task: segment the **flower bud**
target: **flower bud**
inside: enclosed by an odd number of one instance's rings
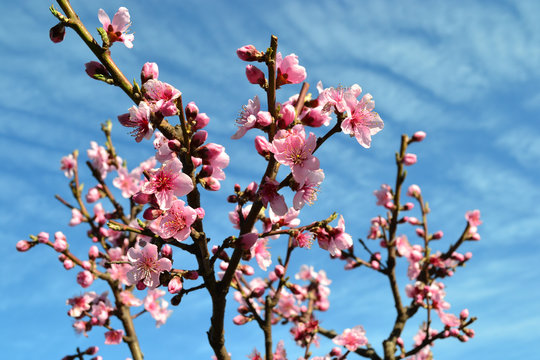
[[[162,212],[160,209],[152,208],[154,207],[148,207],[143,213],[143,218],[147,220],[154,220],[161,216]]]
[[[410,140],[418,142],[422,141],[426,137],[426,133],[423,131],[418,131],[414,133],[412,139]]]
[[[92,284],[94,280],[93,276],[90,271],[86,270],[82,271],[77,274],[77,282],[81,287],[85,288],[89,287]]]
[[[246,68],[246,76],[249,82],[253,84],[258,84],[262,86],[264,85],[266,80],[264,74],[260,69],[255,66],[251,65],[247,65]]]
[[[257,50],[254,46],[250,44],[251,45],[246,45],[238,49],[237,50],[237,55],[241,60],[246,61],[256,61],[262,54],[261,52]]]
[[[173,251],[171,246],[168,244],[164,244],[162,248],[161,249],[161,254],[162,256],[170,259],[172,256]]]
[[[99,255],[99,250],[97,246],[96,245],[92,245],[89,250],[88,255],[89,258],[93,260],[94,259],[96,259]]]
[[[280,278],[285,274],[285,270],[284,266],[280,265],[276,265],[275,270],[274,269],[276,276],[278,276]]]
[[[92,203],[100,199],[101,196],[99,190],[95,187],[91,188],[90,188],[86,196],[86,200],[88,203]]]
[[[49,240],[49,234],[46,232],[40,232],[37,237],[38,242],[41,243],[47,243]]]
[[[242,315],[238,315],[233,318],[233,323],[236,325],[242,325],[248,322],[249,320],[248,318]]]
[[[92,78],[95,78],[96,75],[101,75],[108,78],[110,77],[110,75],[107,69],[99,62],[93,61],[91,61],[85,64],[85,69],[86,73]]]
[[[414,197],[419,197],[420,193],[421,195],[421,190],[419,186],[415,184],[411,185],[410,185],[408,189],[406,194],[409,196]]]
[[[31,248],[31,243],[26,240],[21,240],[16,243],[16,247],[17,251],[21,252],[25,252]]]
[[[337,347],[334,347],[330,352],[330,356],[338,357],[341,356],[342,352],[341,348]]]
[[[194,149],[199,147],[204,144],[204,143],[207,139],[207,137],[208,133],[206,131],[202,130],[198,131],[193,135],[191,142],[191,146],[193,150]]]
[[[409,166],[414,164],[417,162],[417,158],[416,154],[408,153],[406,153],[403,158],[402,161],[404,165]]]
[[[254,273],[255,272],[253,267],[245,264],[246,265],[243,265],[241,269],[242,273],[248,276],[252,276]]]
[[[193,131],[196,131],[201,129],[207,126],[210,120],[206,113],[200,113],[196,116],[195,120],[195,124],[192,128]]]
[[[191,270],[184,273],[183,277],[190,280],[197,280],[199,276],[198,272],[193,270]]]
[[[259,111],[257,114],[256,118],[258,119],[256,121],[257,125],[258,125],[264,128],[264,127],[269,126],[272,122],[272,117],[270,113],[266,111]]]
[[[68,249],[68,245],[66,240],[61,238],[57,238],[53,244],[53,248],[58,252],[62,252]]]
[[[460,318],[463,320],[467,319],[469,317],[469,313],[468,309],[463,309],[460,313]]]
[[[141,83],[143,84],[147,81],[151,79],[158,79],[159,73],[158,66],[156,63],[152,62],[148,62],[143,65],[143,67],[141,73]]]
[[[197,215],[197,219],[202,220],[204,219],[205,215],[205,210],[201,207],[194,209]]]
[[[169,281],[168,288],[169,293],[174,294],[175,294],[179,293],[182,289],[183,287],[182,282],[180,277],[176,276],[175,276]]]
[[[437,240],[441,239],[443,237],[443,233],[442,231],[438,231],[436,232],[432,235],[432,239]]]
[[[145,289],[146,287],[146,286],[143,282],[142,280],[140,281],[136,284],[136,288],[141,291]]]
[[[198,175],[198,177],[202,178],[206,178],[211,176],[213,172],[213,167],[210,165],[203,165],[202,169],[201,170]]]
[[[99,348],[96,346],[92,346],[87,349],[86,349],[85,353],[88,355],[94,355],[98,352]]]
[[[63,261],[63,265],[66,270],[68,270],[72,269],[75,265],[71,259],[66,259]]]
[[[261,156],[266,157],[270,155],[271,151],[270,152],[271,145],[265,137],[261,136],[256,136],[255,139],[255,146],[256,150]]]
[[[194,121],[196,118],[199,112],[199,110],[195,103],[196,102],[192,102],[188,103],[185,109],[185,111],[186,117],[188,121]]]
[[[280,117],[278,120],[278,126],[282,129],[284,129],[288,127],[294,120],[296,116],[296,112],[294,107],[292,105],[288,104],[282,108],[280,112]]]
[[[61,22],[51,28],[49,34],[50,40],[54,43],[58,43],[63,41],[66,33],[65,27],[64,23]]]

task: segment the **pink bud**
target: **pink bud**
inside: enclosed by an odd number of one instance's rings
[[[199,167],[202,163],[202,159],[197,157],[193,157],[192,155],[191,159],[194,167],[195,168]]]
[[[70,259],[66,259],[63,261],[63,265],[66,270],[70,270],[71,269],[75,266],[74,262]]]
[[[252,290],[251,296],[258,298],[262,296],[263,295],[265,291],[265,287],[264,286],[260,286],[255,288]]]
[[[469,339],[469,337],[465,335],[462,335],[457,338],[462,342],[467,342]]]
[[[41,243],[47,243],[49,240],[49,233],[45,232],[40,232],[37,237],[38,242]]]
[[[256,61],[262,54],[252,45],[246,45],[236,50],[237,51],[237,55],[241,60],[246,61]]]
[[[373,269],[378,270],[380,267],[380,263],[378,261],[374,260],[372,260],[371,263],[370,263]]]
[[[210,120],[206,113],[200,113],[196,116],[195,120],[195,124],[192,128],[193,131],[196,131],[201,129],[207,126]]]
[[[271,282],[276,281],[279,279],[275,272],[276,271],[270,271],[268,274],[268,278]]]
[[[425,233],[423,229],[421,228],[416,228],[415,230],[417,235],[422,238],[425,236]]]
[[[262,127],[265,128],[263,127],[269,126],[272,122],[272,117],[270,113],[266,111],[259,111],[257,114],[257,119],[256,123]]]
[[[256,150],[260,155],[264,157],[269,156],[271,152],[270,148],[272,147],[266,138],[262,136],[256,136],[255,139],[255,146]]]
[[[443,233],[442,231],[438,231],[436,232],[432,235],[432,238],[435,240],[441,239],[443,237]]]
[[[391,201],[389,201],[385,203],[384,206],[386,208],[389,210],[394,210],[395,208],[395,204]]]
[[[67,241],[66,240],[61,238],[57,238],[53,244],[53,248],[58,252],[62,252],[66,250],[68,247]]]
[[[420,142],[421,141],[426,137],[426,133],[423,131],[418,131],[413,134],[412,141]]]
[[[17,251],[21,252],[25,252],[31,248],[31,243],[26,240],[21,240],[16,243],[16,247]]]
[[[82,268],[86,270],[90,270],[91,268],[91,263],[88,261],[83,261],[82,264]]]
[[[147,220],[154,220],[161,216],[162,212],[160,209],[149,207],[143,213],[143,218]]]
[[[463,329],[464,333],[470,338],[474,338],[475,334],[475,331],[473,329],[465,328],[467,329]]]
[[[204,219],[205,215],[205,210],[201,207],[197,208],[196,207],[195,211],[197,215],[197,219],[201,220]]]
[[[229,265],[229,263],[224,261],[223,261],[219,264],[219,268],[223,271],[226,271]]]
[[[92,78],[94,78],[96,74],[97,75],[101,75],[105,77],[110,77],[110,75],[107,69],[100,62],[92,61],[91,61],[85,64],[85,70],[88,75]]]
[[[275,270],[276,275],[281,278],[284,274],[285,273],[285,269],[284,266],[280,265],[276,265]]]
[[[206,131],[202,130],[198,131],[193,135],[191,142],[192,149],[196,148],[204,144],[204,143],[207,139],[207,137],[208,133]]]
[[[467,319],[469,317],[469,313],[468,309],[463,309],[460,313],[460,318],[463,320]]]
[[[416,225],[420,224],[420,221],[415,217],[408,217],[407,220],[411,225]]]
[[[143,84],[147,81],[151,79],[158,79],[159,73],[158,66],[156,63],[152,62],[148,62],[143,65],[143,67],[141,73],[141,81]]]
[[[465,255],[465,259],[468,260],[472,258],[473,254],[470,252],[468,252],[463,255]]]
[[[92,245],[89,250],[89,251],[88,255],[90,259],[96,259],[99,255],[99,250],[97,246],[96,245]]]
[[[414,208],[414,204],[412,202],[408,202],[404,205],[403,210],[407,211],[410,210],[412,210]]]
[[[86,288],[90,286],[93,282],[94,281],[93,276],[90,271],[86,270],[79,272],[77,276],[77,282],[81,287]]]
[[[265,81],[265,76],[263,72],[255,66],[251,65],[247,65],[246,68],[246,74],[247,78],[250,83],[255,84],[264,85],[266,80]]]
[[[96,187],[92,187],[94,188],[90,188],[86,196],[86,200],[88,203],[92,203],[100,199],[100,193]]]
[[[62,41],[63,41],[66,32],[64,23],[61,22],[51,28],[49,34],[50,40],[54,43],[58,43]]]
[[[200,183],[206,190],[213,191],[219,191],[221,186],[220,182],[216,179],[213,177],[208,177],[201,179]]]
[[[280,112],[280,117],[278,120],[278,126],[283,129],[287,128],[294,120],[296,116],[295,108],[290,104],[288,104],[282,108]]]
[[[410,185],[407,192],[407,195],[413,197],[417,197],[421,194],[421,190],[419,186],[415,184],[411,185]]]
[[[172,256],[173,251],[171,246],[169,244],[165,244],[161,249],[161,254],[162,256],[167,258],[171,258]]]
[[[475,241],[479,241],[481,238],[479,233],[474,233],[470,238],[470,239]]]
[[[336,347],[332,348],[332,349],[330,353],[330,356],[338,357],[341,356],[342,352],[341,348],[337,347]]]
[[[169,293],[174,294],[175,294],[179,293],[182,289],[183,287],[182,282],[180,277],[176,276],[169,281],[168,288]]]
[[[178,140],[174,139],[175,140],[169,140],[167,143],[167,145],[171,151],[177,152],[181,150],[181,144]]]
[[[404,342],[402,338],[400,336],[396,341],[396,342],[400,347],[404,347]]]
[[[194,121],[196,118],[199,112],[199,110],[195,103],[193,102],[189,102],[191,103],[188,103],[185,109],[185,113],[188,120],[189,121]]]
[[[414,164],[417,162],[417,158],[416,154],[408,153],[406,153],[403,158],[402,161],[404,165],[409,166]]]
[[[96,346],[92,346],[87,349],[86,349],[85,353],[89,355],[94,355],[98,352],[99,348]]]
[[[249,265],[243,265],[241,269],[242,273],[248,276],[250,276],[254,275],[254,271],[255,272],[253,267]]]
[[[236,325],[242,325],[248,322],[248,318],[242,315],[238,315],[233,318],[233,323]]]

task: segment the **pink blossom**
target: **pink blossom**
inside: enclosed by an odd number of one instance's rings
[[[91,187],[93,188],[90,188],[85,198],[88,203],[92,203],[100,199],[101,197],[101,195],[99,191],[96,187]]]
[[[265,157],[269,156],[272,151],[272,146],[265,137],[261,136],[256,136],[255,139],[255,146],[256,150],[261,156]]]
[[[311,247],[313,240],[313,236],[311,232],[301,232],[303,233],[298,233],[294,238],[294,242],[295,246],[301,247],[304,248],[311,248]]]
[[[66,304],[73,307],[68,311],[68,315],[75,318],[79,318],[84,312],[90,310],[92,301],[98,296],[95,292],[87,292],[80,296],[76,296],[67,300]]]
[[[143,84],[143,92],[145,97],[148,101],[152,112],[159,112],[164,116],[170,116],[178,114],[178,110],[176,107],[176,100],[180,97],[182,93],[171,85],[167,83],[154,79],[151,79]]]
[[[114,344],[119,344],[121,343],[123,338],[124,333],[125,332],[121,329],[117,330],[113,330],[105,332],[105,344],[111,345]]]
[[[351,247],[353,243],[351,236],[345,232],[345,222],[343,217],[341,214],[337,227],[333,228],[329,231],[320,228],[317,232],[317,237],[319,245],[322,249],[328,250],[332,256],[336,256],[341,250],[345,250]]]
[[[107,174],[110,170],[111,166],[109,163],[109,155],[107,151],[104,147],[100,146],[95,142],[91,140],[91,149],[88,149],[87,152],[88,158],[91,160],[93,168],[97,170],[100,174],[102,179],[106,179],[105,178]]]
[[[134,128],[134,130],[130,134],[135,137],[136,142],[140,142],[144,138],[148,140],[152,137],[153,127],[150,121],[151,115],[151,110],[149,105],[145,101],[141,101],[138,106],[133,106],[129,109],[129,113],[123,114],[118,117],[119,122],[124,126]]]
[[[94,213],[94,218],[96,222],[100,225],[103,225],[108,222],[107,221],[106,213],[101,203],[97,203],[94,207],[93,209]]]
[[[89,77],[93,78],[94,79],[98,79],[111,78],[111,76],[107,69],[102,63],[95,61],[92,61],[85,63],[85,71]]]
[[[94,280],[93,276],[91,272],[87,270],[86,270],[79,272],[77,276],[77,282],[81,287],[86,288],[90,286],[93,282]]]
[[[125,198],[129,198],[140,190],[140,173],[136,169],[129,173],[125,167],[120,167],[118,170],[118,177],[113,180],[113,185],[122,191],[122,196]]]
[[[342,131],[351,136],[355,136],[359,144],[366,148],[369,148],[371,144],[371,136],[374,135],[383,129],[384,124],[377,113],[372,111],[375,105],[370,94],[365,94],[361,101],[358,101],[354,95],[346,96],[345,100],[347,104],[347,116],[341,124]]]
[[[319,170],[319,160],[312,154],[315,149],[317,140],[315,135],[312,132],[306,140],[304,128],[302,125],[296,125],[290,130],[282,130],[278,131],[272,142],[272,151],[276,160],[280,163],[291,167],[291,170],[294,180],[302,186],[305,181],[309,171]]]
[[[299,65],[298,56],[294,54],[287,55],[284,59],[279,51],[276,55],[276,67],[277,71],[276,86],[278,89],[281,85],[288,84],[296,84],[300,83],[305,80],[307,76],[305,68]]]
[[[133,47],[132,41],[134,40],[134,34],[127,34],[127,31],[131,24],[130,15],[128,9],[124,7],[120,7],[115,14],[111,23],[110,19],[106,12],[102,9],[99,9],[98,16],[99,21],[102,23],[104,29],[107,33],[109,40],[111,44],[115,42],[123,42],[128,49]]]
[[[179,199],[172,202],[171,206],[164,214],[164,215],[156,219],[151,225],[151,229],[164,239],[174,238],[179,241],[182,241],[188,238],[191,232],[191,226],[195,221],[197,217],[196,211],[190,207],[185,205],[184,201]]]
[[[73,155],[71,154],[70,154],[61,158],[61,165],[60,169],[64,171],[64,175],[68,178],[72,178],[74,174],[74,172],[77,166],[77,162]]]
[[[276,360],[287,360],[287,356],[286,351],[284,347],[284,342],[285,341],[281,340],[277,344],[275,353],[273,355],[273,359]]]
[[[296,112],[294,106],[290,104],[285,104],[281,107],[278,120],[278,127],[282,129],[285,129],[294,121],[296,116]]]
[[[344,329],[343,333],[333,338],[332,340],[335,344],[340,345],[346,347],[350,351],[355,351],[359,347],[366,345],[368,341],[366,337],[364,328],[360,324],[351,329]]]
[[[293,205],[294,209],[299,210],[307,203],[311,206],[317,199],[318,188],[324,179],[324,173],[322,169],[313,171],[309,171],[306,177],[303,185],[297,190],[295,195],[293,199]]]
[[[127,276],[128,272],[133,268],[128,264],[111,264],[110,268],[107,269],[107,272],[110,274],[112,279],[120,282],[125,285],[130,285],[130,281],[129,283]],[[125,258],[123,255],[119,260],[124,260]]]
[[[191,178],[182,172],[182,163],[176,157],[163,164],[161,168],[150,172],[152,176],[149,181],[145,182],[142,186],[141,191],[146,194],[154,194],[156,198],[157,202],[161,209],[169,209],[175,199],[175,196],[182,196],[187,194],[192,191],[194,187]]]
[[[172,310],[167,310],[168,302],[160,298],[164,296],[165,292],[159,289],[149,289],[147,295],[144,300],[144,306],[145,310],[149,312],[156,321],[156,326],[159,327],[165,323],[168,317],[172,314]]]
[[[288,209],[283,195],[278,194],[278,190],[279,184],[277,181],[273,180],[266,176],[265,181],[259,189],[259,193],[264,206],[268,208],[268,202],[276,215],[282,216],[287,213]]]
[[[159,278],[160,273],[164,271],[170,271],[172,266],[171,261],[166,258],[162,258],[158,259],[158,253],[156,245],[149,243],[142,249],[129,248],[128,253],[128,258],[132,265],[132,269],[128,271],[127,278],[130,285],[133,285],[141,281],[147,286],[152,289],[160,285]]]
[[[423,131],[418,131],[414,133],[411,140],[414,141],[419,142],[424,140],[426,136],[426,133]]]
[[[256,241],[255,245],[250,248],[251,256],[255,258],[260,268],[264,271],[266,271],[268,266],[270,266],[272,262],[271,257],[271,253],[267,250],[267,246],[268,238],[260,238]]]
[[[478,210],[474,210],[470,211],[467,211],[465,217],[471,227],[476,227],[482,224],[482,222],[480,219],[480,211]]]
[[[65,236],[62,232],[59,231],[55,233],[55,240],[53,244],[53,248],[58,252],[62,252],[66,250],[67,250],[68,246],[67,240]]]
[[[49,233],[45,232],[40,232],[37,237],[38,242],[41,243],[47,243],[49,240]]]
[[[439,310],[437,312],[442,323],[447,326],[450,327],[455,327],[460,325],[460,321],[458,317],[456,315],[448,313],[444,313],[443,311]]]
[[[97,320],[98,325],[103,325],[108,320],[109,316],[109,312],[115,310],[109,305],[104,301],[100,301],[92,305],[91,316]]]
[[[74,262],[70,259],[66,259],[63,261],[63,265],[66,270],[69,270],[75,267],[75,266]]]
[[[142,300],[136,297],[135,296],[131,291],[125,290],[120,293],[120,299],[123,304],[127,306],[133,307],[137,307],[142,305]]]
[[[84,217],[82,214],[77,208],[73,208],[72,211],[72,215],[71,219],[69,223],[69,226],[75,226],[79,224],[86,219]]]
[[[240,113],[239,118],[236,119],[236,122],[239,128],[235,134],[231,136],[231,139],[238,139],[244,136],[245,133],[256,125],[257,119],[257,115],[260,110],[260,101],[257,95],[252,99],[254,100],[249,99],[248,104],[243,106],[242,110]]]

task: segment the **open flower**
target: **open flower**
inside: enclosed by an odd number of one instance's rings
[[[128,9],[124,7],[120,7],[114,16],[112,22],[107,14],[103,9],[99,9],[98,18],[107,34],[111,44],[115,42],[123,42],[128,49],[133,47],[132,41],[134,40],[134,35],[126,33],[131,24],[130,15]]]
[[[172,264],[170,260],[166,258],[158,258],[157,246],[149,243],[142,249],[129,248],[128,253],[128,258],[133,267],[127,274],[127,278],[130,285],[136,284],[141,281],[150,288],[155,288],[160,284],[159,277],[160,273],[164,271],[170,271],[172,267]]]

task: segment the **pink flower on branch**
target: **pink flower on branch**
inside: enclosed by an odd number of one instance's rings
[[[142,249],[129,248],[128,253],[128,258],[133,267],[127,272],[127,278],[130,285],[136,284],[140,281],[150,288],[155,288],[160,285],[159,276],[162,271],[170,271],[172,267],[172,264],[170,260],[166,258],[158,258],[157,246],[149,243]]]
[[[133,47],[134,34],[127,34],[127,31],[131,24],[130,15],[128,9],[124,7],[120,7],[114,16],[112,22],[107,14],[103,9],[99,9],[98,18],[107,34],[110,43],[118,42],[122,42],[128,49]]]
[[[359,144],[365,148],[369,148],[371,144],[371,136],[382,130],[385,125],[377,113],[373,111],[375,105],[370,94],[366,94],[359,102],[354,95],[345,96],[345,100],[347,105],[347,116],[341,124],[342,131],[346,134],[356,137]]]
[[[153,128],[150,122],[151,112],[150,106],[145,101],[141,101],[138,107],[134,106],[130,108],[128,113],[118,116],[118,119],[121,124],[126,127],[131,127],[135,129],[130,134],[135,137],[136,142],[140,142],[144,138],[148,140],[152,137],[153,132]]]
[[[151,229],[164,239],[174,238],[179,241],[182,241],[188,238],[191,232],[191,226],[195,221],[197,217],[196,211],[190,207],[185,205],[184,201],[178,199],[174,201],[169,209],[161,216],[154,221],[151,226]]]
[[[150,172],[152,176],[149,180],[142,185],[141,192],[145,194],[154,194],[156,198],[157,202],[161,209],[169,209],[176,198],[174,197],[184,196],[193,190],[194,186],[190,177],[181,171],[183,166],[179,159],[173,158],[163,164],[161,168]]]
[[[277,73],[276,86],[278,89],[281,85],[288,84],[297,84],[303,82],[307,76],[305,68],[299,65],[298,56],[294,54],[287,55],[284,59],[279,51],[276,55],[276,65]]]
[[[353,241],[351,236],[345,232],[345,222],[342,214],[338,222],[338,226],[329,230],[323,228],[319,228],[316,233],[319,245],[323,250],[328,250],[331,255],[335,256],[339,254],[341,250],[345,250],[349,248],[353,245]]]
[[[105,344],[110,345],[119,344],[121,343],[123,338],[124,333],[125,332],[121,329],[117,330],[112,330],[105,333]]]
[[[77,166],[77,162],[73,155],[71,154],[70,154],[61,158],[61,167],[60,169],[64,171],[64,175],[68,178],[72,178],[74,176],[74,172]]]
[[[359,347],[366,345],[368,341],[366,337],[364,328],[360,324],[351,329],[345,329],[343,333],[339,335],[332,339],[335,344],[340,345],[346,347],[350,351],[355,351]]]
[[[178,114],[178,110],[176,106],[176,100],[180,97],[182,93],[171,85],[167,83],[154,79],[151,79],[143,84],[143,91],[145,98],[149,101],[150,109],[154,112],[160,112],[164,117]]]
[[[315,135],[311,132],[307,140],[303,125],[296,125],[290,130],[282,130],[278,131],[272,142],[272,146],[275,159],[280,163],[291,167],[291,170],[294,180],[301,185],[304,183],[308,175],[309,171],[314,171],[319,169],[320,164],[318,159],[312,154],[316,147],[317,140]]]

